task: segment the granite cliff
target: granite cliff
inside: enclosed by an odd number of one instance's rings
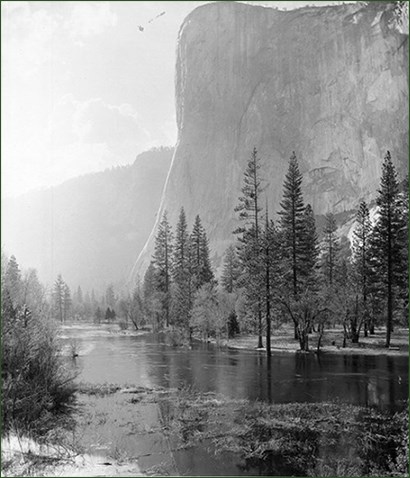
[[[256,146],[262,161],[270,210],[278,211],[283,180],[291,152],[296,151],[304,177],[304,196],[318,214],[347,211],[356,207],[360,199],[373,199],[378,186],[383,156],[389,148],[401,175],[407,168],[408,134],[408,36],[397,19],[393,4],[375,2],[326,7],[310,7],[287,11],[231,2],[218,2],[199,7],[188,16],[181,27],[177,46],[176,93],[178,140],[157,218],[167,209],[171,223],[175,225],[181,205],[185,207],[189,224],[198,212],[208,231],[217,267],[221,255],[231,241],[236,222],[234,210],[240,190],[243,171],[252,149]],[[155,227],[134,268],[134,274],[145,270],[153,249]]]

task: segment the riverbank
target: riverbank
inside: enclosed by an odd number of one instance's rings
[[[392,334],[390,348],[385,348],[385,338],[386,332],[384,327],[378,328],[373,335],[366,337],[360,336],[359,344],[353,344],[349,339],[343,348],[343,328],[327,328],[322,338],[320,350],[323,353],[334,353],[339,354],[405,356],[409,354],[409,328],[397,327]],[[137,330],[131,329],[122,329],[118,323],[89,324],[85,323],[73,323],[62,326],[59,335],[61,339],[68,339],[67,333],[80,327],[84,332],[92,331],[94,335],[107,336],[121,336],[138,337],[153,333],[149,327]],[[282,352],[295,353],[300,351],[299,341],[295,340],[293,326],[285,324],[273,329],[271,339],[271,352]],[[231,339],[223,338],[218,341],[214,338],[210,337],[207,342],[231,349],[246,350],[257,350],[258,336],[249,334],[247,335],[238,335]],[[171,328],[163,331],[167,345],[177,345],[179,340],[173,340],[174,334]],[[309,348],[312,353],[317,351],[318,334],[314,332],[309,335]],[[64,353],[69,355],[69,347],[77,354],[78,343],[67,344]],[[194,335],[195,340],[204,341],[200,335]],[[264,346],[267,338],[263,337]],[[261,351],[266,350],[262,347]]]
[[[103,455],[94,455],[81,453],[73,447],[69,447],[50,443],[42,444],[37,441],[27,437],[20,437],[14,433],[1,440],[1,476],[8,477],[38,476],[47,477],[61,476],[72,477],[89,477],[102,476],[111,477],[115,476],[122,477],[144,476],[136,464],[123,463]]]
[[[353,344],[348,340],[347,346],[343,348],[343,330],[339,328],[327,329],[322,339],[322,344],[319,350],[323,353],[374,355],[405,356],[409,354],[409,330],[406,328],[397,328],[392,335],[391,344],[389,348],[385,348],[385,332],[384,328],[377,329],[375,334],[367,337],[361,336],[358,344]],[[272,352],[284,352],[295,353],[300,350],[299,343],[293,336],[293,327],[286,325],[273,331],[271,339],[271,348]],[[257,349],[258,339],[257,335],[240,335],[230,339],[223,339],[219,341],[219,346],[233,349],[252,350]],[[318,333],[309,334],[309,350],[314,353],[317,349]],[[216,340],[212,338],[208,342],[216,344]],[[265,345],[267,339],[263,336],[263,344]],[[264,348],[259,350],[264,351]]]
[[[201,393],[190,388],[178,389],[147,388],[140,386],[121,388],[113,384],[90,385],[81,383],[78,394],[79,411],[73,436],[77,445],[75,452],[66,447],[40,446],[32,441],[14,439],[2,442],[2,476],[109,476],[208,475],[217,474],[289,476],[407,476],[406,467],[408,459],[407,410],[396,413],[340,403],[302,403],[270,404],[259,401],[233,399],[211,392]],[[14,460],[13,466],[8,466],[9,460]]]

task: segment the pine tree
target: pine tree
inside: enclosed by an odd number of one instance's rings
[[[79,304],[82,304],[83,302],[83,295],[82,290],[80,286],[78,286],[77,291],[77,299]]]
[[[152,260],[144,276],[143,289],[143,301],[145,313],[149,317],[155,331],[161,327],[160,320],[160,313],[158,289],[158,277],[157,270]]]
[[[93,308],[92,306],[91,299],[89,291],[87,291],[84,297],[84,313],[86,317],[87,318],[91,316],[93,312]]]
[[[259,173],[260,167],[260,159],[258,156],[256,148],[254,148],[245,170],[242,191],[243,196],[239,197],[239,204],[234,210],[239,213],[239,217],[244,223],[244,227],[238,228],[235,232],[242,235],[239,240],[241,244],[239,249],[240,253],[240,258],[244,271],[247,276],[246,284],[248,300],[252,302],[248,305],[257,313],[258,332],[258,348],[263,348],[262,335],[262,292],[259,286],[264,270],[260,260],[261,252],[260,236],[261,232],[260,221],[260,214],[262,210],[260,206],[261,194],[263,191],[262,180]]]
[[[172,273],[174,279],[177,284],[183,284],[188,280],[189,266],[189,249],[190,247],[185,212],[182,206],[180,213],[175,236]]]
[[[2,335],[2,344],[5,336],[13,327],[18,314],[17,308],[14,307],[12,299],[9,290],[3,287],[1,295],[1,311],[2,327],[1,331]]]
[[[157,290],[158,286],[158,276],[156,268],[153,261],[151,261],[147,270],[144,276],[143,289],[144,300],[147,304],[153,295],[154,296]]]
[[[215,281],[215,277],[211,266],[210,255],[209,242],[205,229],[201,239],[201,259],[200,278],[199,282],[201,286],[204,284],[211,283]]]
[[[286,273],[285,277],[288,281],[295,299],[297,300],[298,296],[302,289],[301,282],[301,272],[305,255],[304,239],[305,229],[305,209],[301,187],[303,178],[300,172],[295,152],[293,152],[290,158],[288,171],[285,177],[284,184],[283,198],[280,204],[282,209],[279,211],[280,219],[280,225],[282,232],[283,239],[282,248],[284,259],[288,265],[287,269],[291,274]],[[295,325],[295,339],[297,339],[297,329]]]
[[[191,272],[193,289],[198,290],[201,286],[214,280],[214,275],[211,267],[209,255],[209,245],[205,229],[203,227],[199,215],[197,215],[194,223],[192,232],[190,236],[191,260]]]
[[[115,297],[114,288],[112,284],[110,284],[107,288],[106,290],[105,299],[107,306],[111,308],[111,309],[114,308],[116,300]]]
[[[383,164],[380,188],[378,192],[377,203],[379,210],[379,216],[374,228],[372,236],[372,261],[379,284],[387,299],[386,338],[386,347],[390,347],[391,334],[393,323],[394,301],[395,303],[394,289],[398,287],[405,287],[407,271],[407,257],[406,214],[403,214],[403,204],[400,198],[396,171],[391,159],[390,151],[387,151]]]
[[[173,263],[172,274],[175,285],[175,293],[172,299],[172,315],[175,323],[185,328],[189,328],[189,319],[192,306],[191,254],[190,240],[188,234],[186,218],[184,209],[182,206],[180,213],[176,231],[173,252]]]
[[[95,318],[97,323],[99,324],[101,323],[102,315],[103,315],[101,310],[99,306],[96,309],[95,314]]]
[[[22,299],[22,285],[21,272],[15,256],[13,254],[9,260],[6,269],[4,281],[4,286],[8,291],[14,307],[21,305]]]
[[[304,226],[302,246],[301,265],[301,278],[306,288],[306,285],[313,286],[315,281],[315,275],[319,253],[318,240],[313,209],[311,207],[308,203],[304,210],[304,220],[303,222]]]
[[[265,227],[263,233],[263,239],[262,256],[265,272],[265,306],[266,328],[266,348],[267,356],[270,357],[271,353],[271,320],[272,298],[273,283],[275,278],[277,280],[278,268],[278,261],[279,257],[278,253],[279,249],[277,239],[277,232],[273,221],[269,221],[267,206],[266,208]]]
[[[241,272],[240,267],[240,263],[233,245],[230,245],[225,252],[224,263],[221,278],[221,284],[224,290],[231,294],[237,286],[239,278]]]
[[[337,227],[335,219],[333,213],[327,213],[325,217],[325,225],[323,230],[325,237],[324,251],[323,258],[323,272],[325,280],[327,286],[332,287],[335,277],[335,270],[336,268],[339,250],[339,243],[336,234]]]
[[[24,274],[24,278],[22,282],[22,299],[23,303],[27,305],[34,315],[39,316],[40,314],[45,312],[47,305],[45,298],[45,290],[43,286],[39,281],[37,271],[34,269],[30,269]]]
[[[110,322],[111,318],[111,310],[108,306],[105,313],[105,321]]]
[[[94,288],[93,290],[92,288],[91,295],[91,304],[93,309],[97,309],[96,308],[98,304],[95,294]]]
[[[300,291],[299,283],[300,281],[301,263],[304,256],[304,248],[303,244],[305,228],[305,209],[301,187],[303,177],[299,170],[297,159],[294,151],[290,158],[288,171],[285,177],[284,186],[283,199],[281,203],[280,220],[280,225],[283,232],[283,249],[285,257],[289,263],[291,274],[291,282],[294,296],[296,297]]]
[[[361,201],[356,216],[356,226],[353,232],[353,237],[352,260],[354,280],[361,292],[361,298],[364,312],[366,315],[364,322],[364,335],[367,336],[369,330],[374,333],[373,327],[369,320],[368,313],[367,301],[369,290],[371,270],[370,255],[370,239],[372,231],[372,225],[370,219],[369,210],[365,201]]]
[[[63,322],[66,322],[69,316],[72,303],[70,290],[67,284],[65,283],[64,282],[63,289]]]
[[[53,309],[55,317],[57,320],[63,323],[64,321],[64,290],[65,284],[61,275],[59,274],[54,284],[52,296],[53,300]]]
[[[164,213],[158,229],[158,233],[155,239],[155,250],[153,258],[157,273],[157,286],[159,291],[163,294],[162,303],[165,313],[167,328],[169,325],[170,305],[171,299],[170,295],[171,289],[171,272],[173,248],[172,244],[173,238],[172,230],[167,217],[167,211],[164,211]]]

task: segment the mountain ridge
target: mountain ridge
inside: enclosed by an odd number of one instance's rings
[[[14,254],[21,265],[36,268],[42,281],[52,284],[59,272],[71,287],[76,288],[79,284],[84,290],[93,288],[101,293],[108,284],[122,285],[133,261],[144,244],[152,228],[174,148],[163,147],[140,154],[133,163],[69,179],[60,185],[2,201],[2,242],[7,253]]]

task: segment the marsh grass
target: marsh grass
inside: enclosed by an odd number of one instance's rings
[[[408,456],[408,422],[407,409],[397,414],[370,408],[334,403],[308,403],[272,404],[242,400],[230,400],[214,394],[203,394],[187,389],[168,397],[158,397],[164,431],[178,441],[177,448],[208,446],[215,454],[234,453],[243,460],[242,468],[247,471],[257,468],[264,474],[275,475],[330,476],[407,476]]]

